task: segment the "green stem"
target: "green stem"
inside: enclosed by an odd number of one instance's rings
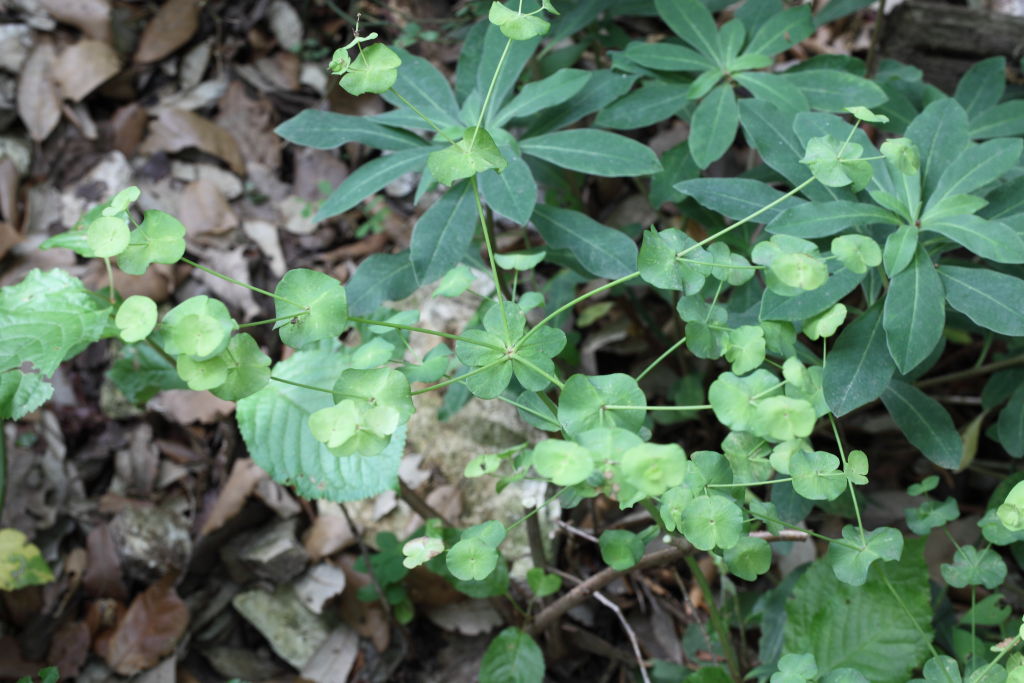
[[[482,373],[507,361],[504,357],[472,371],[449,379],[420,390],[412,391],[410,395],[419,395],[442,388],[451,384],[465,380],[472,376]]]
[[[668,406],[642,406],[620,405],[605,405],[601,408],[608,410],[636,410],[659,411],[680,411],[703,410],[712,409],[711,405]]]
[[[985,676],[989,670],[998,663],[1001,658],[1021,642],[1021,636],[1017,635],[1013,639],[1006,647],[1001,650],[997,656],[982,669],[981,669],[976,678],[971,680],[985,680]]]
[[[511,38],[507,41],[493,74],[479,114],[474,133],[474,137],[470,144],[470,151],[475,144],[477,134],[483,122],[496,83],[513,41]]]
[[[420,333],[450,339],[456,341],[460,341],[504,353],[505,349],[496,345],[487,343],[458,335],[446,333],[430,329],[383,321],[379,321],[355,316],[350,316],[349,321],[354,323],[386,327]]]
[[[500,395],[496,397],[496,398],[522,411],[535,416],[540,419],[547,421],[550,419],[550,416],[539,412],[513,400],[512,400]]]
[[[242,329],[252,327],[273,323],[284,320],[288,320],[302,316],[308,315],[309,311],[301,311],[294,315],[281,316],[275,318],[251,322],[238,325],[238,329]]]
[[[112,306],[115,305],[116,298],[115,295],[115,287],[112,266],[109,258],[104,256],[103,260],[108,278],[109,301]]]
[[[879,564],[880,575],[888,589],[900,606],[903,611],[926,642],[933,657],[938,656],[938,653],[932,644],[931,639],[924,631],[921,626],[907,607],[899,594],[892,585],[888,578],[884,568],[884,564]]]
[[[450,137],[432,120],[424,114],[416,107],[399,93],[393,87],[388,90],[405,105],[430,126],[442,137],[451,144],[456,144],[456,141]]]
[[[533,371],[545,378],[560,390],[564,389],[564,383],[532,362],[522,357],[516,356],[513,362],[519,362],[531,369]]]
[[[835,544],[857,551],[864,549],[840,538],[832,538],[781,520],[750,510],[750,514],[757,518],[770,523],[778,524],[785,527],[799,531],[813,537],[831,544]]]
[[[228,282],[285,303],[300,309],[306,309],[306,306],[295,302],[273,293],[259,288],[226,275],[200,264],[185,257],[181,257],[180,261],[209,274]]]
[[[2,513],[5,503],[7,476],[7,464],[6,441],[6,436],[4,428],[4,421],[0,420],[0,513]]]
[[[716,605],[715,600],[708,583],[696,560],[690,555],[685,555],[685,560],[694,578],[704,595],[712,626],[716,633],[733,680],[738,682],[743,680],[737,656],[731,641],[729,632]]]
[[[507,527],[505,531],[509,532],[533,516],[560,496],[568,487],[562,487],[553,495],[547,499],[540,505],[535,507],[525,515]]]
[[[866,547],[867,543],[854,485],[851,479],[847,477],[848,486],[862,543]],[[849,468],[844,448],[838,430],[836,421],[832,413],[829,413],[829,418],[833,433],[839,452],[844,472],[848,472]]]
[[[271,376],[270,380],[304,389],[330,394],[333,396],[333,390],[327,389],[297,382],[285,379],[279,377]]]
[[[742,483],[724,484],[709,484],[705,485],[705,488],[742,488],[788,482],[794,481],[792,477],[786,477],[777,479],[762,481]]]
[[[586,293],[578,297],[558,308],[544,318],[536,325],[526,332],[520,339],[518,343],[522,344],[528,339],[541,327],[552,320],[563,312],[572,308],[579,303],[599,293],[625,283],[640,276],[639,270],[630,274],[609,282]]]
[[[176,367],[177,362],[176,359],[169,354],[149,338],[148,337],[143,341],[168,362],[171,366]]]
[[[659,364],[685,343],[686,337],[684,336],[670,347],[651,363],[636,377],[636,381],[639,382]]]
[[[479,192],[477,180],[475,174],[471,179],[471,185],[473,192],[487,252],[492,276],[494,283],[506,334],[509,334],[509,326],[504,304],[504,295],[500,278],[498,272],[494,252],[493,244],[486,220]]]

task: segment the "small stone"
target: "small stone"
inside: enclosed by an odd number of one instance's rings
[[[128,576],[141,582],[149,584],[170,572],[184,570],[193,548],[187,521],[174,511],[164,507],[126,507],[114,517],[110,524],[110,529],[125,571]]]
[[[297,669],[302,669],[328,637],[328,631],[323,619],[309,611],[301,602],[291,587],[285,586],[272,593],[261,590],[254,590],[239,594],[233,600],[234,608],[265,637],[275,653]]]

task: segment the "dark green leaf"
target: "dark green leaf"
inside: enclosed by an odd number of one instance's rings
[[[1020,304],[1024,299],[1024,281],[1016,277],[988,269],[943,265],[937,270],[945,288],[946,298],[951,307],[966,315],[981,327],[1010,336],[1024,336],[1024,316]]]
[[[830,69],[808,69],[795,72],[785,72],[782,77],[802,90],[812,108],[827,111],[842,112],[846,107],[857,106],[874,107],[886,101],[887,97],[882,89],[873,82],[845,71]]]
[[[949,166],[958,158],[968,145],[967,128],[967,117],[962,107],[953,98],[946,98],[931,103],[914,120],[907,128],[905,135],[917,145],[920,154],[925,194],[929,196],[938,183],[940,177]]]
[[[882,324],[882,307],[880,301],[844,329],[828,353],[823,374],[823,389],[826,402],[833,413],[838,417],[878,398],[887,387],[895,369],[886,345],[886,339]]]
[[[864,279],[865,274],[857,274],[845,268],[841,268],[829,276],[825,284],[814,290],[790,297],[785,297],[770,291],[764,292],[760,312],[760,320],[794,321],[804,320],[824,311],[851,292]]]
[[[794,113],[808,110],[810,105],[806,97],[801,90],[778,74],[762,72],[741,72],[733,75],[738,83],[751,92],[754,97],[765,101],[784,111]]]
[[[933,207],[945,197],[958,194],[967,194],[997,179],[1016,165],[1024,148],[1024,141],[1018,138],[990,140],[980,144],[971,146],[951,160],[949,164],[942,172],[928,200],[927,208]]]
[[[698,178],[677,183],[674,187],[685,195],[692,197],[704,206],[720,213],[733,220],[738,220],[763,209],[767,205],[779,199],[784,194],[764,183],[756,180],[743,178]],[[795,197],[791,197],[774,207],[760,213],[755,222],[768,223],[776,219],[782,211],[801,205],[804,201]]]
[[[545,669],[543,654],[539,647],[528,634],[515,627],[510,627],[505,629],[492,640],[484,654],[481,664],[479,678],[480,683],[543,683]]]
[[[947,217],[922,223],[922,230],[938,233],[978,255],[1000,263],[1024,263],[1024,240],[1014,229],[1002,222],[983,219],[977,216],[968,214]]]
[[[949,413],[939,403],[911,385],[899,380],[893,380],[882,396],[882,401],[894,420],[913,445],[917,448],[934,464],[949,469],[957,469],[961,462],[963,447],[962,440],[954,425]]]
[[[897,225],[901,222],[900,218],[880,207],[870,204],[845,201],[807,203],[788,209],[776,217],[765,229],[770,232],[805,238],[817,238],[833,235],[850,227],[880,223]]]
[[[526,138],[567,126],[592,113],[599,111],[613,102],[629,91],[638,77],[637,75],[620,73],[606,69],[593,71],[586,88],[579,92],[577,96],[556,107],[550,108],[537,116],[525,134]]]
[[[627,57],[642,66],[661,71],[678,71],[701,72],[714,68],[715,64],[712,60],[693,50],[678,44],[665,42],[653,43],[635,41],[628,44],[624,52]]]
[[[523,152],[567,169],[598,176],[619,177],[654,174],[662,169],[657,157],[649,147],[629,138],[610,132],[592,129],[574,129],[555,132],[522,140],[521,147]]]
[[[745,49],[745,53],[755,53],[771,56],[784,51],[808,37],[813,31],[813,25],[811,21],[811,7],[806,5],[788,9],[773,15],[761,24],[753,34]]]
[[[410,295],[418,286],[411,261],[410,252],[406,250],[396,254],[381,253],[372,255],[362,262],[346,286],[349,298],[349,310],[351,315],[362,316],[371,314],[385,301],[402,299]]]
[[[1002,97],[1005,90],[1006,80],[1006,57],[998,56],[975,62],[960,79],[955,90],[954,97],[965,110],[969,118],[973,120],[977,116],[997,105]]]
[[[382,125],[365,116],[353,116],[322,110],[306,109],[278,126],[274,132],[289,142],[318,149],[333,149],[349,142],[358,142],[378,149],[389,150],[398,150],[422,146],[427,144],[424,140],[408,132]]]
[[[1024,457],[1024,385],[1020,385],[1013,391],[1008,402],[1000,412],[996,426],[996,434],[1000,443],[1009,455],[1016,458]]]
[[[721,59],[721,48],[717,28],[713,17],[706,7],[698,0],[655,0],[655,5],[660,16],[673,32],[701,53],[717,60]]]
[[[722,156],[734,141],[739,121],[739,112],[732,86],[727,83],[718,86],[702,99],[691,117],[691,133],[689,140],[691,154],[698,167],[703,169]]]
[[[527,116],[570,100],[588,84],[593,72],[580,69],[562,69],[546,78],[526,84],[519,93],[506,104],[495,118],[494,125],[501,127],[511,120]]]
[[[478,176],[479,187],[488,206],[517,224],[524,225],[529,221],[535,207],[537,198],[537,184],[528,166],[519,154],[510,147],[502,147],[502,154],[508,161],[508,166],[501,174],[490,169]]]
[[[1024,133],[1024,100],[1014,99],[1000,104],[984,111],[973,117],[970,123],[970,137],[974,139],[988,139],[998,137],[1018,136]]]
[[[890,288],[885,300],[883,322],[888,347],[891,355],[901,373],[909,373],[929,355],[940,340],[945,322],[944,288],[928,253],[919,247],[913,262],[891,280]]]
[[[536,206],[532,219],[537,229],[551,247],[558,249],[568,249],[590,273],[599,277],[616,278],[635,272],[638,252],[635,243],[621,232],[603,225],[578,212],[542,204]]]
[[[655,80],[646,83],[639,88],[600,111],[594,121],[594,125],[605,128],[628,130],[645,127],[670,118],[678,113],[688,102],[685,88],[676,83]]]
[[[460,261],[476,231],[477,213],[471,183],[464,182],[450,189],[427,210],[415,224],[410,245],[410,257],[414,275],[421,286],[437,280]]]
[[[381,97],[391,104],[406,112],[408,108],[393,92],[398,92],[424,115],[442,128],[460,125],[459,108],[446,78],[427,60],[412,54],[396,46],[395,51],[401,59],[402,64],[398,71],[398,77],[393,87],[393,91],[382,93]],[[427,124],[416,115],[414,127],[427,128]]]
[[[328,197],[321,205],[314,219],[320,221],[345,212],[356,206],[362,201],[405,173],[422,169],[429,154],[438,148],[426,146],[398,151],[372,160],[362,165],[350,174]]]

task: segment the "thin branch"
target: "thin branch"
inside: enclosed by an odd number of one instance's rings
[[[687,548],[670,547],[648,554],[630,569],[621,571],[610,568],[606,568],[582,582],[538,613],[534,621],[526,630],[532,637],[542,632],[546,626],[563,615],[570,609],[583,602],[600,589],[629,572],[667,565],[683,559],[690,550]]]
[[[630,642],[644,683],[651,683],[642,654],[639,648],[638,642],[635,634],[618,605],[608,598],[599,592],[594,592],[593,597],[614,612],[625,630]]]
[[[454,525],[441,513],[434,508],[428,503],[404,482],[399,479],[399,493],[402,500],[404,501],[425,521],[431,518],[438,518],[448,527],[454,528]]]

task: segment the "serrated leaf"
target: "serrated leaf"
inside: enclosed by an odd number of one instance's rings
[[[306,425],[311,414],[334,403],[330,394],[272,381],[263,389],[237,403],[236,418],[251,457],[277,482],[294,488],[302,497],[342,502],[366,498],[396,487],[398,467],[404,447],[405,429],[400,427],[380,455],[372,457],[341,458],[336,456],[310,433]],[[346,369],[343,357],[335,351],[299,351],[273,367],[275,377],[314,386],[324,384],[328,378],[337,377]]]
[[[53,385],[44,381],[38,373],[24,373],[19,370],[8,370],[0,374],[0,420],[7,419],[19,420],[27,414],[42,406],[52,395],[54,391]]]

